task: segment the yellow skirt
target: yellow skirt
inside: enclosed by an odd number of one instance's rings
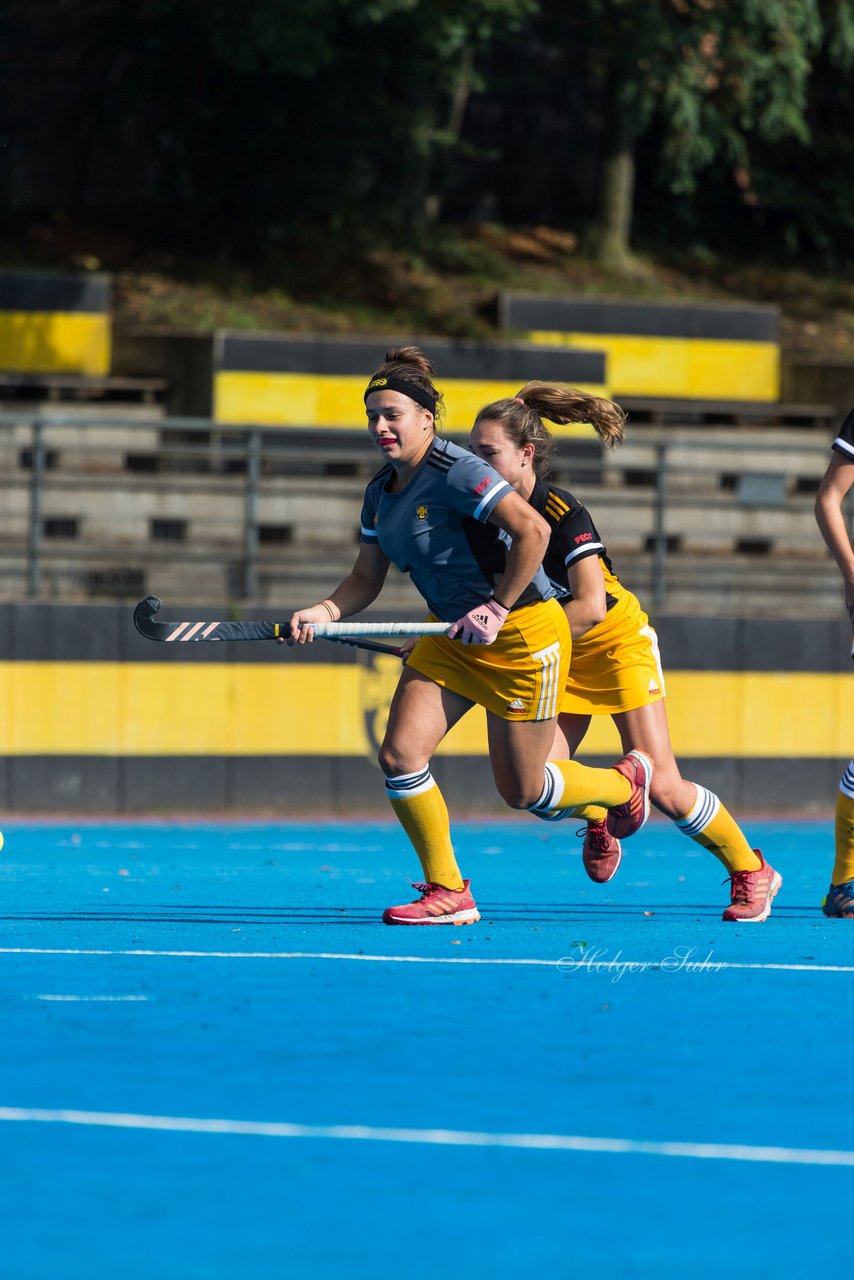
[[[638,600],[632,593],[626,591],[602,622],[574,643],[569,673],[560,707],[561,712],[585,715],[600,715],[632,710],[663,700],[666,691],[660,659],[657,636]]]
[[[439,636],[421,637],[406,665],[437,683],[506,720],[517,721],[547,720],[557,715],[562,690],[566,682],[571,648],[569,626],[563,609],[554,599],[513,610],[492,645],[464,645],[460,640]]]

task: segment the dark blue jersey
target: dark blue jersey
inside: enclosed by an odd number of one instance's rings
[[[461,446],[437,438],[404,490],[389,492],[395,469],[389,463],[371,480],[365,492],[361,520],[361,542],[378,545],[390,561],[409,576],[433,614],[443,621],[454,621],[490,597],[505,568],[511,537],[486,519],[501,500],[513,490],[495,469]],[[513,607],[534,603],[555,595],[542,568]]]

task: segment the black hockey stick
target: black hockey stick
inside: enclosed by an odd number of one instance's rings
[[[152,596],[139,602],[134,611],[134,623],[138,631],[148,639],[160,642],[201,642],[288,639],[290,632],[289,623],[262,620],[231,621],[209,620],[189,620],[174,622],[155,621],[155,615],[162,605],[159,598]],[[401,649],[369,641],[363,637],[377,635],[409,635],[446,634],[448,624],[394,622],[390,623],[339,623],[312,624],[317,636],[353,647],[402,656]]]

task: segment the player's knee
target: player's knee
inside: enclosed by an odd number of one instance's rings
[[[529,790],[520,779],[498,785],[499,794],[507,806],[515,810],[526,810],[536,803],[539,798],[541,789]]]
[[[399,756],[392,746],[384,742],[379,749],[377,757],[379,767],[386,776],[395,776],[403,772],[400,766]]]
[[[653,781],[650,791],[650,799],[653,805],[666,816],[675,819],[682,817],[691,807],[690,800],[686,801],[684,780],[680,779],[672,784],[665,780],[659,782],[654,773]]]
[[[393,777],[412,772],[414,768],[418,766],[423,767],[423,762],[413,761],[408,755],[393,742],[383,742],[378,751],[378,763],[383,773],[388,777]]]

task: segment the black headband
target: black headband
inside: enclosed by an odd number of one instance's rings
[[[435,415],[438,395],[417,386],[402,378],[392,375],[386,376],[380,375],[373,378],[369,383],[364,395],[365,402],[372,392],[380,390],[390,390],[399,392],[409,397],[419,405]]]

